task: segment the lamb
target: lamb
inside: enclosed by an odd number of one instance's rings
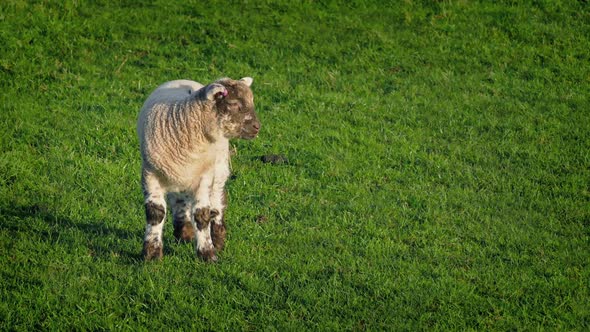
[[[142,159],[141,180],[144,197],[146,224],[143,252],[144,260],[161,259],[163,252],[162,234],[168,203],[172,212],[175,238],[180,241],[194,241],[197,255],[207,262],[218,261],[217,252],[224,247],[226,232],[224,217],[226,202],[225,184],[230,174],[229,163],[229,140],[233,138],[254,139],[260,130],[260,123],[255,112],[251,86],[253,79],[248,76],[238,80],[224,78],[206,86],[190,80],[175,80],[163,84],[153,91],[144,104],[138,117],[137,128]]]

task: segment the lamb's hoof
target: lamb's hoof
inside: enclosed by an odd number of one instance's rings
[[[216,254],[216,253],[215,249],[211,249],[209,250],[199,251],[197,252],[199,257],[204,261],[210,263],[215,263],[218,261],[218,257]]]
[[[178,225],[174,225],[174,235],[177,241],[188,242],[189,242],[193,239],[194,239],[195,234],[194,232],[194,228],[191,224],[187,222],[182,225],[183,226]]]
[[[144,242],[143,249],[143,256],[145,261],[157,260],[161,260],[161,259],[163,255],[163,248],[161,243],[155,242]]]

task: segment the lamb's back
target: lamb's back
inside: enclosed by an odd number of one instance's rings
[[[158,113],[167,113],[169,108],[182,102],[197,91],[203,87],[203,85],[194,81],[182,79],[167,82],[162,84],[151,93],[143,105],[138,118],[137,127],[137,132],[140,140],[144,139],[144,133],[147,122],[152,121],[154,117],[165,116],[162,114],[155,114]]]
[[[181,79],[183,80],[176,80],[167,82],[161,85],[153,91],[144,104],[144,107],[151,104],[152,105],[156,103],[163,103],[172,104],[180,101],[184,99],[190,95],[194,93],[203,87],[203,85],[195,81],[187,80]]]

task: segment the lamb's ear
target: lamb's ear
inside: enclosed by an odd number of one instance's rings
[[[213,83],[205,87],[205,95],[208,100],[215,101],[213,100],[224,98],[228,93],[227,89],[222,85],[217,83]]]
[[[244,77],[239,80],[239,81],[244,82],[247,86],[251,86],[251,85],[253,82],[253,78],[249,77]]]

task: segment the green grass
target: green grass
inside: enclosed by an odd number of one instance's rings
[[[227,330],[589,330],[590,324],[590,7],[586,1],[463,1],[335,2],[213,1],[4,1],[0,8],[0,330],[140,329]],[[196,259],[191,244],[175,244],[169,222],[165,236],[165,257],[161,262],[145,263],[140,258],[144,222],[139,176],[140,159],[135,131],[136,114],[150,91],[164,81],[187,77],[205,83],[224,76],[251,76],[262,130],[258,140],[233,142],[238,154],[232,159],[234,178],[229,182],[228,243],[218,264],[205,264]],[[263,164],[260,155],[283,154],[290,160],[288,165]]]

